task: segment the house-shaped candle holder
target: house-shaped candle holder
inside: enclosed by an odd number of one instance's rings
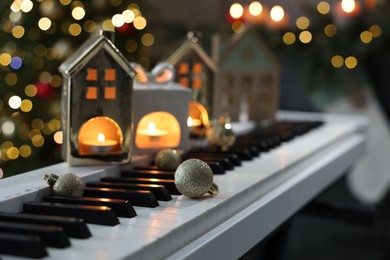
[[[71,165],[103,164],[116,163],[125,163],[130,161],[132,144],[132,107],[133,81],[136,74],[128,62],[115,46],[112,41],[103,35],[96,35],[87,40],[72,56],[61,65],[59,69],[63,76],[62,105],[62,120],[64,137],[63,144],[63,158]]]
[[[169,148],[186,149],[188,144],[189,134],[189,129],[187,125],[189,104],[190,100],[191,90],[183,87],[176,83],[172,82],[174,71],[173,67],[167,64],[160,64],[150,73],[141,72],[137,70],[138,75],[146,75],[141,79],[147,79],[147,81],[140,82],[136,82],[134,88],[134,120],[135,130],[133,154],[153,154],[164,148]]]
[[[279,95],[280,65],[276,57],[272,51],[262,39],[254,28],[250,28],[232,37],[227,43],[222,43],[214,42],[217,47],[213,48],[216,53],[213,57],[217,57],[218,71],[214,88],[213,117],[215,118],[224,113],[228,113],[231,117],[233,121],[244,120],[250,120],[257,121],[274,119],[278,106]]]
[[[187,34],[187,39],[164,61],[173,65],[176,71],[175,82],[192,90],[191,101],[189,110],[188,123],[192,135],[199,136],[204,135],[205,130],[209,123],[209,115],[211,111],[213,99],[213,89],[215,75],[217,72],[217,68],[212,60],[201,46],[199,37],[192,32]]]

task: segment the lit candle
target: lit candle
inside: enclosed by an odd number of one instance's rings
[[[192,118],[191,116],[189,117],[188,118],[187,123],[188,127],[195,127],[200,126],[202,125],[202,121],[199,119]]]
[[[97,139],[90,139],[83,141],[83,144],[88,147],[89,147],[92,152],[97,153],[108,153],[112,151],[118,143],[116,140],[106,139],[103,133],[99,133],[97,137]]]
[[[146,136],[148,136],[150,141],[152,142],[156,142],[159,141],[160,137],[167,135],[167,131],[166,130],[158,129],[157,128],[154,122],[149,122],[147,128],[148,129],[140,129],[138,134]]]

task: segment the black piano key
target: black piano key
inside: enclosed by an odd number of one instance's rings
[[[58,248],[65,248],[70,246],[70,242],[68,237],[61,227],[55,226],[44,225],[23,223],[7,222],[0,221],[0,232],[16,234],[22,234],[36,236],[40,237],[43,243],[47,246]]]
[[[116,182],[129,183],[150,184],[157,184],[165,186],[171,194],[176,195],[181,195],[181,194],[177,189],[174,180],[161,179],[153,178],[140,178],[120,177],[105,177],[100,179],[102,180],[100,181],[107,182]]]
[[[248,144],[247,145],[239,143],[236,142],[233,147],[233,149],[244,149],[248,150],[250,154],[254,157],[256,157],[260,156],[260,152],[258,148],[254,145]]]
[[[122,172],[140,171],[152,171],[158,173],[164,174],[165,173],[175,173],[175,170],[169,170],[158,168],[157,165],[153,164],[149,164],[151,165],[140,165],[134,166],[134,168],[129,170],[125,170]]]
[[[44,244],[38,236],[34,236],[21,234],[16,234],[6,233],[0,232],[0,254],[4,254],[9,255],[23,257],[33,258],[37,259],[42,258],[48,255],[47,251]]]
[[[212,170],[213,174],[219,175],[227,173],[224,167],[222,166],[220,162],[217,162],[213,161],[211,162],[206,162],[210,167]],[[138,166],[133,169],[136,170],[142,170],[153,171],[155,170],[163,172],[169,172],[174,174],[174,171],[169,170],[169,171],[156,168],[158,167],[154,165],[148,165],[146,166]],[[157,178],[164,179],[173,179],[173,176],[172,178],[167,175],[165,176],[167,177],[159,177]],[[146,178],[154,178],[154,176],[147,177],[146,175]],[[126,172],[130,170],[127,170],[123,172]],[[161,175],[164,176],[164,174]],[[130,177],[132,176],[127,176]],[[137,177],[139,176],[134,176]]]
[[[101,206],[76,205],[64,204],[60,203],[38,202],[27,202],[23,204],[23,213],[44,214],[71,217],[81,218],[88,223],[112,226],[119,224],[119,220],[116,213],[109,207]]]
[[[85,187],[84,192],[84,196],[89,197],[109,198],[129,200],[134,206],[138,206],[149,207],[153,208],[159,206],[159,204],[156,198],[152,192],[145,190],[133,190],[121,189],[103,188],[89,187]]]
[[[155,195],[156,199],[162,201],[168,201],[172,200],[172,197],[168,190],[163,185],[149,184],[137,184],[125,183],[103,182],[90,182],[85,185],[88,187],[93,187],[110,188],[117,189],[138,190],[147,190],[151,192]]]
[[[183,157],[184,159],[185,160],[194,158],[199,159],[207,163],[216,162],[220,163],[225,169],[226,170],[233,170],[234,168],[234,166],[232,162],[226,157],[212,156],[197,154],[198,155],[193,154],[189,155],[186,155]]]
[[[245,147],[232,147],[230,148],[226,151],[224,151],[213,149],[209,147],[204,147],[206,148],[197,148],[189,151],[187,154],[197,153],[210,154],[216,154],[225,155],[229,157],[235,164],[237,166],[241,165],[241,161],[247,161],[252,160],[254,156],[253,155],[249,149]]]
[[[6,221],[22,223],[39,224],[59,226],[62,227],[69,237],[84,239],[91,237],[91,232],[86,224],[83,219],[70,217],[65,217],[46,215],[27,214],[23,213],[18,213],[0,212],[0,221]]]
[[[226,172],[225,168],[223,166],[220,162],[215,162],[216,161],[212,162],[206,162],[210,167],[213,173],[214,174],[218,175],[225,174]]]
[[[190,157],[192,156],[196,158],[197,157],[204,157],[208,158],[208,157],[212,158],[216,157],[215,158],[219,159],[219,158],[223,159],[227,159],[233,166],[240,166],[242,165],[242,161],[238,156],[237,154],[226,152],[211,151],[199,152],[195,151],[191,151],[187,153],[186,156]]]
[[[144,166],[142,167],[137,167],[133,170],[125,170],[121,172],[121,176],[124,177],[149,178],[170,179],[173,180],[174,178],[175,171],[170,171],[158,170],[156,166]]]
[[[136,216],[136,212],[131,204],[128,200],[110,199],[104,198],[91,198],[87,197],[79,198],[69,198],[54,196],[45,196],[42,201],[56,203],[70,204],[81,205],[104,206],[112,208],[116,213],[120,217],[131,218]]]

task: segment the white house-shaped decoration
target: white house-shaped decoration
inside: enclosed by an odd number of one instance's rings
[[[218,50],[219,55],[213,55],[218,57],[217,65],[219,70],[216,77],[213,96],[213,117],[216,118],[220,115],[227,112],[234,121],[241,120],[248,120],[260,121],[266,119],[273,119],[278,108],[279,92],[280,67],[276,58],[268,46],[262,40],[253,28],[236,35],[232,39],[223,50]]]

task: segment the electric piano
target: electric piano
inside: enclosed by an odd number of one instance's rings
[[[281,122],[304,122],[305,129],[295,127],[294,131],[281,132],[278,137],[267,135],[266,139],[261,132],[253,136],[256,147],[252,150],[245,132],[253,126],[240,128],[241,125],[234,125],[233,130],[240,134],[239,140],[246,144],[251,154],[246,157],[243,152],[241,160],[222,172],[215,168],[214,182],[219,186],[219,194],[214,197],[206,196],[200,199],[191,199],[175,194],[173,187],[168,185],[171,173],[161,173],[160,177],[164,179],[163,186],[170,191],[166,200],[159,198],[156,205],[144,206],[136,200],[130,206],[129,212],[114,211],[116,222],[103,224],[89,215],[85,215],[85,219],[69,218],[84,223],[75,234],[64,223],[56,232],[65,231],[70,235],[54,239],[48,234],[40,236],[40,232],[46,232],[45,218],[52,229],[56,226],[55,221],[62,218],[57,211],[32,214],[37,205],[51,205],[49,186],[42,180],[45,173],[55,173],[59,175],[70,172],[77,174],[87,183],[90,194],[94,194],[96,182],[105,183],[111,178],[119,177],[125,172],[129,172],[129,168],[141,174],[122,178],[135,179],[142,177],[143,167],[137,168],[137,162],[124,166],[100,166],[70,167],[65,162],[0,180],[0,240],[3,245],[1,259],[17,259],[24,256],[47,259],[237,259],[259,242],[339,177],[364,154],[366,120],[360,117],[310,113],[280,112],[277,120]],[[37,214],[38,222],[20,224],[6,219],[8,215],[28,216],[35,221],[32,215]],[[37,233],[26,236],[19,230],[40,222]],[[4,247],[12,249],[12,245],[22,245],[27,244],[16,252],[8,252]],[[78,207],[88,209],[95,206],[78,206],[71,203],[67,206],[71,210]],[[205,156],[215,158],[210,150]],[[239,143],[234,151],[245,146]],[[110,207],[100,206],[108,211],[112,211]],[[125,189],[123,182],[117,189]],[[197,156],[203,151],[198,151],[191,156]],[[116,189],[110,185],[107,189]],[[265,145],[259,140],[266,140]],[[52,217],[45,214],[58,215]],[[16,230],[14,234],[10,230]]]

